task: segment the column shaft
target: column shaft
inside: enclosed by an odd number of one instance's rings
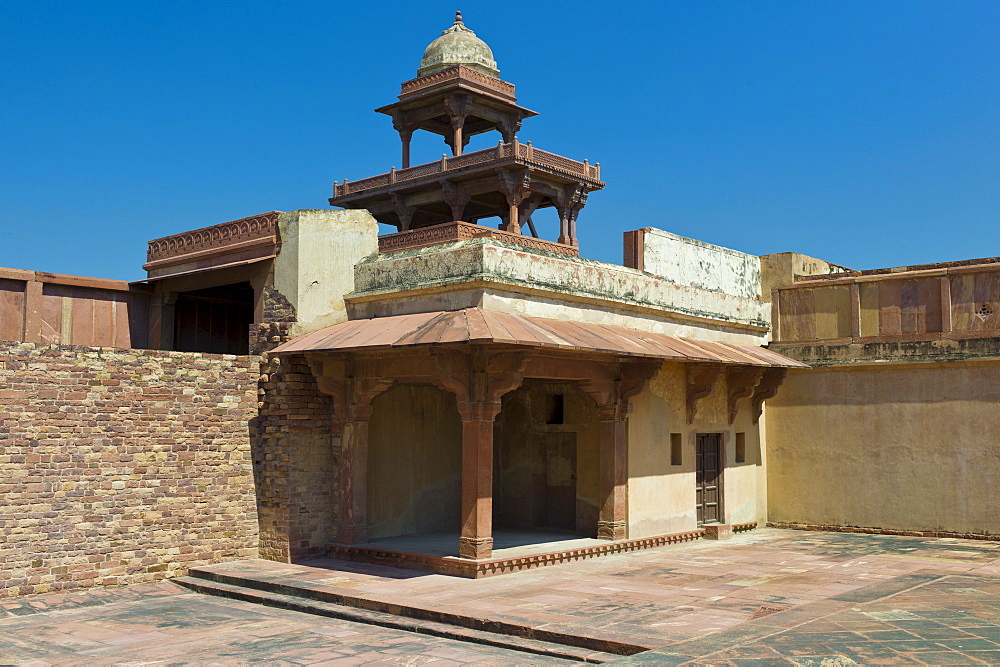
[[[461,501],[462,523],[458,554],[463,558],[489,558],[492,552],[493,458],[493,419],[463,419],[462,468],[462,497]]]
[[[366,513],[367,505],[368,420],[346,421],[343,426],[342,444],[339,477],[341,495],[337,541],[344,544],[360,544],[368,542]]]
[[[598,538],[613,540],[625,539],[627,535],[627,423],[626,419],[602,418],[600,425],[599,462],[600,466],[600,506],[598,522]]]

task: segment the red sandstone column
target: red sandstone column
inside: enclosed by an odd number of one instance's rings
[[[435,354],[438,371],[435,381],[440,387],[455,394],[458,411],[462,421],[462,459],[461,532],[459,540],[459,554],[461,558],[481,559],[492,556],[493,456],[493,423],[501,408],[501,396],[521,385],[527,354],[511,352],[492,352],[480,347],[473,347],[470,351],[456,350],[443,350]]]
[[[599,459],[600,472],[599,483],[599,493],[600,505],[598,521],[598,539],[620,540],[627,538],[627,410],[619,404],[600,408]]]
[[[482,405],[471,411],[462,411],[462,492],[461,505],[462,523],[459,544],[459,555],[463,558],[483,559],[491,557],[493,541],[492,535],[493,479],[493,422],[496,413],[492,410],[481,410]]]

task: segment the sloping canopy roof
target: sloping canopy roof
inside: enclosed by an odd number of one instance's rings
[[[411,347],[469,343],[491,343],[656,358],[762,366],[803,367],[807,365],[759,347],[728,343],[700,341],[614,326],[532,317],[469,308],[456,311],[444,311],[348,321],[291,340],[274,349],[270,354],[286,354],[306,352],[392,349]]]

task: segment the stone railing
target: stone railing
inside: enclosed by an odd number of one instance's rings
[[[530,142],[520,143],[515,136],[512,142],[505,144],[501,142],[494,147],[454,157],[443,156],[440,160],[411,167],[363,179],[334,184],[334,198],[389,186],[402,182],[449,171],[490,163],[506,163],[512,160],[525,165],[561,173],[574,178],[580,178],[592,181],[600,181],[600,164],[590,165],[586,160],[580,162],[552,153],[534,148]]]
[[[402,84],[400,97],[404,97],[424,89],[455,80],[466,80],[496,92],[506,97],[514,98],[515,85],[468,67],[460,65],[456,65],[430,74],[406,81]]]
[[[238,245],[242,246],[248,242],[272,243],[276,241],[278,212],[271,212],[148,241],[147,264],[207,251],[227,248]]]
[[[379,252],[388,253],[446,243],[461,241],[474,238],[490,238],[522,246],[575,257],[579,256],[578,248],[571,246],[503,231],[462,221],[454,221],[441,224],[379,237]]]

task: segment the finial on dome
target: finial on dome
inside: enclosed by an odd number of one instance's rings
[[[492,77],[498,77],[499,72],[491,50],[485,42],[478,38],[472,30],[465,26],[460,8],[455,14],[455,22],[425,49],[417,74],[423,76],[456,65],[463,65],[480,71]]]

